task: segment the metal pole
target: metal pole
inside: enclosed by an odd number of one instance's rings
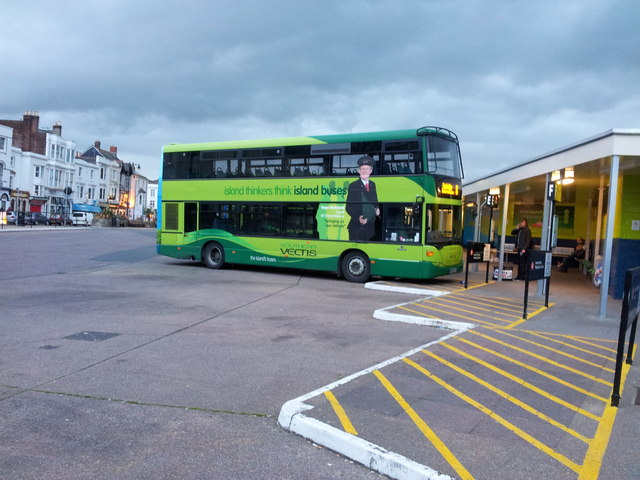
[[[596,229],[594,240],[594,268],[598,268],[595,263],[596,257],[600,255],[600,244],[602,237],[602,218],[604,198],[604,184],[605,178],[602,173],[600,176],[600,183],[599,188],[597,212]]]
[[[553,216],[553,207],[551,207],[551,201],[548,197],[548,194],[545,194],[545,198],[543,214],[543,220],[542,224],[543,226],[541,240],[541,250],[551,251],[551,240],[552,236],[549,231],[549,218]],[[548,280],[547,278],[537,281],[537,295],[542,296],[547,290],[547,284]],[[545,183],[545,192],[549,192],[550,178],[550,174],[547,172]]]
[[[475,225],[474,238],[474,242],[480,242],[480,232],[481,214],[482,210],[480,198],[480,192],[476,192],[476,210]]]
[[[610,281],[612,248],[616,212],[617,194],[618,187],[619,159],[619,155],[613,155],[611,162],[608,203],[607,224],[606,229],[604,250],[602,279],[600,295],[600,318],[606,319],[607,314],[607,306],[609,285]]]
[[[504,255],[505,241],[507,225],[507,220],[509,200],[510,190],[510,183],[507,183],[504,188],[504,200],[502,204],[502,217],[501,238],[499,252],[499,256],[498,281],[502,281],[502,275],[504,264]]]

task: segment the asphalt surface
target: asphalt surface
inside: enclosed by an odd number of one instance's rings
[[[550,309],[532,294],[529,320],[521,322],[523,284],[516,282],[482,284],[483,272],[472,275],[470,289],[463,289],[458,276],[418,283],[376,278],[367,288],[322,274],[245,268],[212,269],[155,255],[155,231],[140,229],[46,228],[12,227],[0,232],[0,251],[4,252],[0,296],[0,479],[61,478],[191,478],[374,479],[387,474],[395,478],[571,478],[640,479],[639,457],[633,447],[640,433],[640,406],[636,405],[639,380],[637,364],[629,368],[620,408],[608,408],[612,342],[616,340],[621,302],[611,300],[608,319],[597,318],[599,292],[580,273],[553,274]]]

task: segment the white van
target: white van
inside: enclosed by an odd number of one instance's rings
[[[89,226],[89,220],[86,212],[79,212],[77,211],[72,213],[73,225],[76,226]]]

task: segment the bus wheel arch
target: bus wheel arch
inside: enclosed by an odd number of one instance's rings
[[[223,267],[225,263],[225,256],[224,249],[220,243],[216,242],[209,242],[203,247],[202,252],[202,262],[208,267],[214,269],[219,269]]]
[[[367,281],[371,274],[371,263],[367,254],[359,250],[348,250],[342,256],[340,262],[340,273],[347,281],[358,283],[363,283]]]

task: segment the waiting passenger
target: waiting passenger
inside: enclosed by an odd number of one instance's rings
[[[585,259],[586,251],[584,246],[585,242],[583,238],[578,237],[576,241],[576,245],[572,254],[567,257],[563,262],[558,262],[558,268],[562,273],[567,273],[568,271],[569,264],[575,261],[579,263],[580,261]]]

